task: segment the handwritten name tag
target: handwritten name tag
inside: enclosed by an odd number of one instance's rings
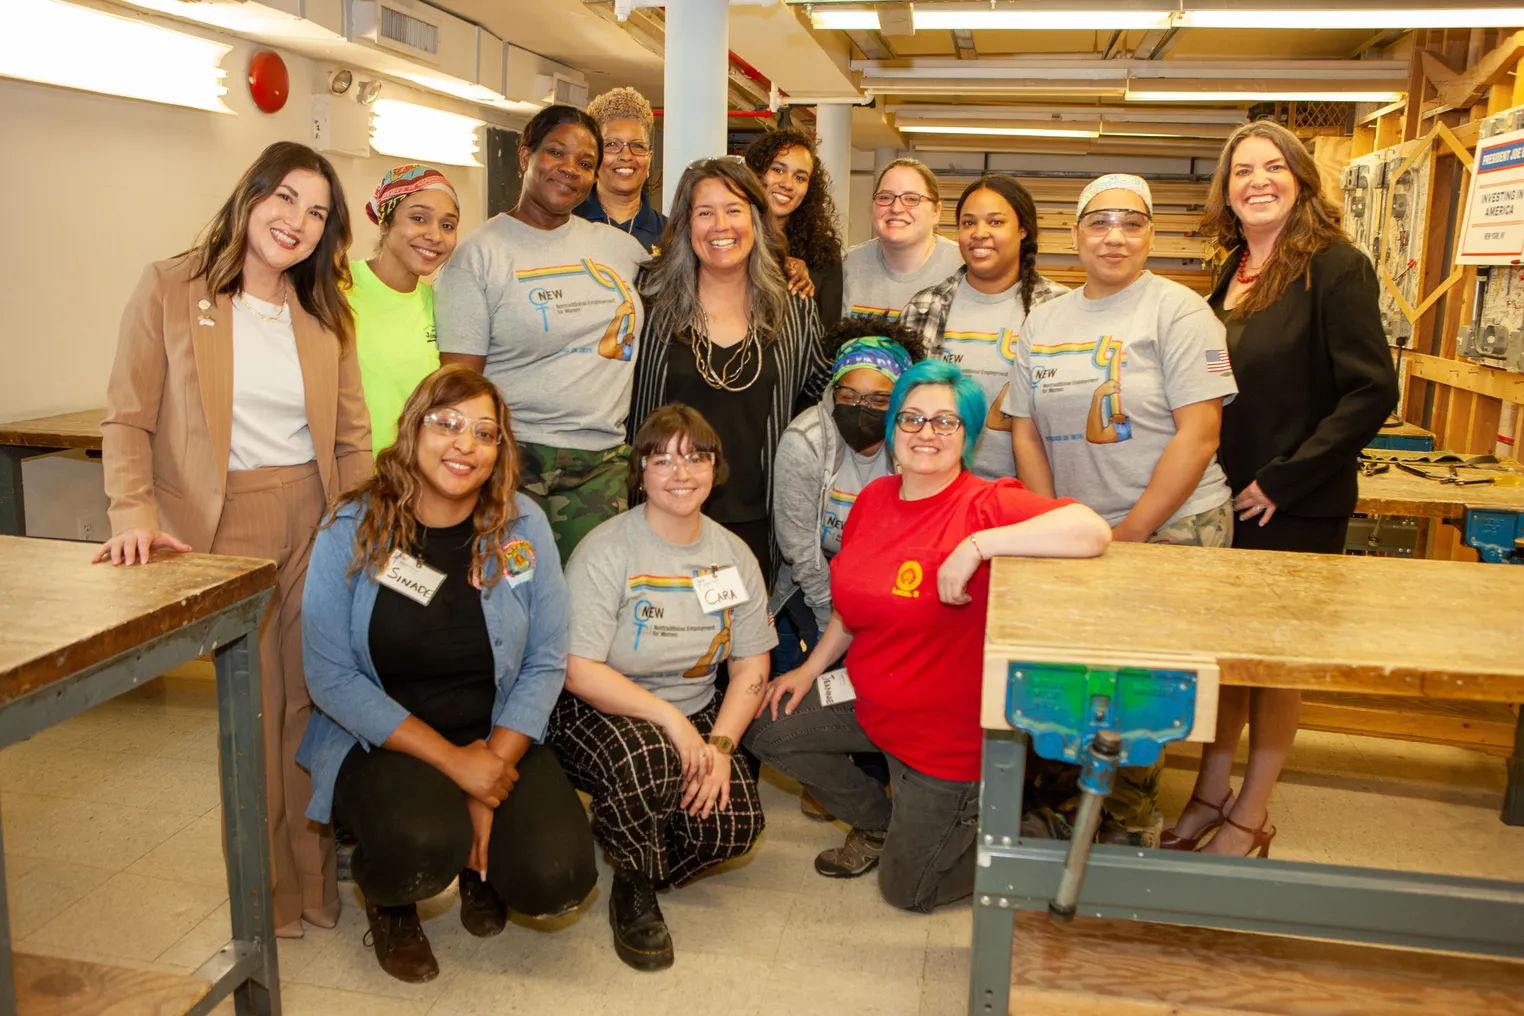
[[[857,695],[844,667],[822,674],[817,680],[817,688],[822,705],[827,706],[854,701]]]
[[[736,567],[726,566],[698,572],[693,578],[693,588],[705,613],[717,613],[748,602],[750,597]]]
[[[419,560],[395,550],[378,580],[382,586],[400,593],[425,606],[429,604],[437,592],[445,577],[445,573],[426,565]]]

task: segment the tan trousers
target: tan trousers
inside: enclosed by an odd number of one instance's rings
[[[324,491],[315,462],[302,465],[228,472],[226,501],[211,548],[212,553],[274,560],[277,566],[277,584],[259,633],[259,658],[275,926],[288,937],[301,933],[301,919],[330,928],[340,913],[331,829],[308,820],[304,814],[311,797],[310,777],[294,761],[313,708],[306,686],[302,657],[301,609],[305,578],[315,533],[325,507]]]

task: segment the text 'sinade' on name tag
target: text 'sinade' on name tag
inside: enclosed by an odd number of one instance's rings
[[[736,566],[724,566],[716,569],[706,569],[697,572],[692,579],[694,591],[705,613],[716,613],[747,603],[750,597]]]
[[[816,681],[817,688],[822,705],[827,706],[854,701],[857,695],[844,667],[823,673]]]
[[[445,577],[445,573],[424,564],[419,560],[395,550],[392,554],[385,569],[378,580],[381,585],[400,593],[425,606],[429,604],[437,592]]]

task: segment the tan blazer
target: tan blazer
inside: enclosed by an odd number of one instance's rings
[[[107,389],[107,414],[102,425],[105,485],[113,534],[135,528],[160,529],[190,544],[195,551],[208,553],[222,513],[230,451],[233,389],[232,298],[209,293],[187,257],[150,264],[124,313],[117,352]],[[293,330],[304,383],[307,420],[325,493],[329,502],[373,473],[369,419],[353,342],[342,349],[336,337],[293,298],[290,303]]]

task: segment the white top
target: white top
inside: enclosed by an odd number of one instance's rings
[[[233,400],[229,471],[245,471],[263,467],[299,465],[316,459],[306,413],[304,383],[288,306],[278,306],[240,293],[233,301]]]

